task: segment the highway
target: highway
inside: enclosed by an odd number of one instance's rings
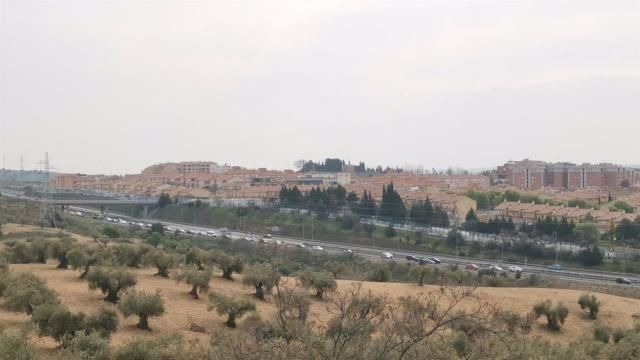
[[[545,266],[473,258],[442,255],[430,253],[398,250],[377,247],[298,238],[277,235],[268,240],[272,242],[281,241],[284,245],[293,246],[299,246],[303,243],[307,248],[316,245],[331,253],[344,253],[348,248],[356,255],[383,261],[382,252],[387,251],[392,253],[395,261],[408,261],[404,258],[409,254],[418,257],[436,257],[442,260],[441,266],[455,264],[462,266],[473,263],[486,270],[495,263],[507,271],[508,266],[517,265],[524,269],[523,274],[536,274],[540,276],[595,286],[623,287],[640,289],[640,282],[637,276],[630,274],[569,268],[559,271],[548,270]],[[111,213],[111,216],[123,219],[128,222],[143,223],[157,222],[161,223],[166,227],[178,228],[195,232],[216,231],[219,235],[222,229],[197,225],[172,222],[146,218],[139,218]],[[250,238],[261,239],[252,233],[232,230],[225,234],[234,239]],[[99,210],[69,205],[68,209],[86,213],[100,214]],[[616,278],[626,278],[632,281],[630,285],[616,283]],[[216,238],[208,238],[215,242]]]

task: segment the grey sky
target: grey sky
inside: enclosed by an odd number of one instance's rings
[[[24,154],[25,168],[33,168],[46,150],[60,171],[124,173],[137,172],[151,163],[186,160],[209,160],[252,167],[288,168],[299,158],[319,159],[331,156],[383,165],[421,164],[427,167],[490,167],[510,159],[531,158],[554,161],[640,163],[640,1],[474,1],[460,2],[438,1],[252,1],[50,1],[0,0],[0,155],[6,156],[8,168],[18,168],[20,153]]]

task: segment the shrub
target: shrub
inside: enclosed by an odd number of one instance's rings
[[[313,289],[317,292],[315,296],[321,299],[326,292],[331,291],[335,291],[337,288],[337,284],[335,280],[330,273],[326,272],[307,272],[309,271],[301,273],[298,277],[298,280],[303,287],[309,289]]]
[[[73,313],[61,304],[42,304],[34,308],[32,316],[32,320],[36,325],[42,335],[46,335],[51,337],[58,342],[64,345],[79,331],[83,329],[85,314],[81,312],[79,313]]]
[[[118,348],[113,354],[112,360],[171,360],[175,359],[186,360],[198,360],[208,358],[202,349],[190,342],[185,342],[179,334],[171,334],[149,339],[135,339]]]
[[[81,270],[81,274],[79,278],[82,279],[86,278],[89,271],[90,267],[95,265],[99,262],[100,258],[100,254],[98,250],[93,247],[85,246],[77,246],[67,252],[66,256],[69,264],[73,269],[77,270]]]
[[[143,330],[152,331],[148,324],[149,317],[154,317],[163,315],[165,311],[163,299],[158,292],[152,294],[144,291],[140,291],[130,290],[125,296],[119,305],[119,307],[125,317],[135,315],[139,317],[138,328]]]
[[[600,341],[604,343],[608,343],[610,338],[609,330],[606,327],[602,326],[596,326],[594,330],[594,338],[595,340]]]
[[[148,245],[144,244],[140,245],[124,244],[119,244],[110,248],[110,252],[113,259],[117,264],[135,268],[139,268],[143,262],[143,258],[147,252],[149,252],[152,248]]]
[[[192,247],[186,254],[185,260],[187,264],[193,264],[197,266],[198,270],[203,270],[205,265],[213,260],[213,257],[211,253],[196,247]]]
[[[597,299],[595,295],[584,294],[579,297],[578,303],[583,311],[584,310],[587,309],[589,313],[589,317],[592,319],[596,319],[599,311],[600,302]]]
[[[542,302],[535,304],[533,310],[536,316],[536,319],[543,315],[547,317],[547,325],[549,329],[555,330],[559,330],[569,313],[568,308],[561,303],[560,303],[553,307],[551,300],[548,299]]]
[[[273,288],[276,287],[280,279],[280,273],[274,270],[270,264],[256,264],[255,265],[248,267],[243,276],[242,283],[246,286],[255,288],[255,297],[261,300],[265,300],[265,294],[270,294]]]
[[[120,236],[120,234],[118,230],[112,227],[106,226],[108,227],[103,228],[102,230],[102,234],[111,239],[119,238]]]
[[[23,332],[5,330],[0,332],[0,359],[7,360],[27,360],[34,359],[34,352],[32,346],[28,343],[27,334]]]
[[[105,296],[104,300],[114,303],[117,303],[118,299],[118,295],[120,291],[127,289],[136,285],[137,281],[134,275],[130,272],[124,269],[118,268],[99,268],[91,269],[87,277],[90,290],[99,289]]]
[[[623,330],[619,328],[618,328],[613,331],[612,336],[613,342],[616,343],[620,342],[626,335],[626,332]]]
[[[42,304],[55,304],[59,303],[58,297],[56,293],[47,287],[45,283],[34,275],[30,273],[18,273],[10,276],[6,282],[6,288],[2,295],[6,298],[5,304],[8,309],[14,311],[21,311],[26,312],[30,316],[33,312],[34,308]]]
[[[220,316],[226,315],[228,320],[224,323],[229,327],[234,328],[237,326],[236,319],[240,318],[245,314],[256,309],[255,305],[253,302],[243,299],[235,299],[232,297],[217,293],[213,293],[209,295],[209,302],[208,311],[215,309]]]
[[[179,272],[175,277],[177,282],[184,282],[187,284],[192,286],[192,289],[189,293],[193,298],[198,299],[199,297],[198,292],[208,291],[209,287],[209,283],[212,276],[211,269],[205,268],[200,272],[196,266],[190,266],[188,265]]]

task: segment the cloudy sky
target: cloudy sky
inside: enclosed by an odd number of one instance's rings
[[[361,1],[91,1],[50,1],[0,0],[0,152],[9,168],[19,168],[19,157],[23,154],[25,168],[33,168],[46,151],[59,171],[119,174],[137,172],[149,164],[168,161],[208,160],[251,167],[290,168],[295,160],[339,157],[374,165],[423,165],[427,167],[491,167],[510,159],[532,158],[551,161],[640,163],[640,1]]]

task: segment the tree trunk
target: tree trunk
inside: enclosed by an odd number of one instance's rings
[[[223,278],[229,280],[233,280],[232,276],[231,278],[232,272],[232,271],[227,269],[223,269]]]
[[[67,269],[68,267],[68,261],[65,259],[59,259],[59,263],[56,268],[61,269]]]
[[[148,324],[148,317],[146,316],[140,315],[140,320],[137,326],[140,329],[148,331],[152,331],[151,330]]]
[[[424,276],[421,276],[419,280],[419,284],[417,285],[422,286],[424,285]]]
[[[104,300],[115,304],[118,300],[118,292],[116,291],[108,291],[107,295]]]
[[[168,269],[163,267],[157,267],[158,270],[156,274],[154,274],[154,276],[158,276],[166,278],[170,277],[169,276]]]
[[[324,291],[322,290],[317,290],[316,297],[320,299],[322,299]]]
[[[264,292],[262,286],[262,284],[257,284],[259,285],[255,285],[256,292],[255,295],[259,300],[265,300],[264,296]]]
[[[192,290],[188,293],[195,299],[199,299],[198,292],[198,287],[197,285],[193,285]]]
[[[226,320],[226,325],[231,328],[236,328],[235,316],[233,315],[229,315],[228,318],[227,322]]]

